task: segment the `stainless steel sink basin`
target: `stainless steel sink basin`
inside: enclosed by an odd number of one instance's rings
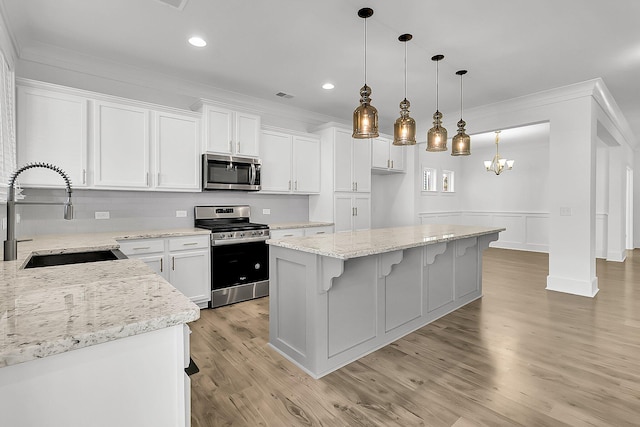
[[[56,254],[36,255],[32,255],[24,268],[26,269],[31,268],[44,267],[71,264],[85,263],[123,259],[127,258],[122,252],[116,249],[111,250],[105,250]]]

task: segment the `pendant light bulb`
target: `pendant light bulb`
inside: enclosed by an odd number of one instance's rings
[[[442,125],[442,119],[443,115],[439,112],[438,105],[439,88],[438,81],[439,66],[438,65],[440,60],[444,59],[444,56],[439,54],[432,57],[431,59],[436,62],[436,111],[433,116],[433,126],[427,133],[427,145],[426,150],[432,152],[447,151],[446,141],[447,143],[447,130]]]
[[[393,146],[416,145],[416,123],[414,119],[410,117],[409,112],[410,102],[406,99],[407,93],[407,42],[412,39],[412,34],[404,34],[398,37],[399,41],[404,43],[405,47],[405,56],[404,69],[405,73],[404,80],[404,98],[399,105],[400,105],[400,117],[394,122],[394,135]]]
[[[353,132],[352,137],[358,139],[374,138],[379,136],[378,127],[378,113],[376,108],[371,105],[370,101],[371,89],[366,83],[366,55],[367,33],[366,20],[373,15],[373,9],[369,8],[363,8],[358,11],[358,16],[364,19],[364,85],[360,90],[360,105],[354,110],[353,117]]]
[[[470,136],[465,133],[466,122],[462,119],[463,105],[463,86],[462,81],[463,77],[467,72],[467,70],[460,70],[455,73],[460,76],[460,105],[461,117],[457,124],[458,128],[457,133],[452,139],[452,149],[451,156],[469,155],[471,154],[470,149]]]

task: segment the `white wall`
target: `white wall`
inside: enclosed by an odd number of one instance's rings
[[[485,170],[483,161],[492,159],[495,154],[495,146],[477,148],[473,149],[471,156],[461,159],[461,166],[464,171],[458,190],[463,194],[462,209],[466,211],[509,212],[549,212],[549,141],[548,134],[538,139],[519,141],[505,141],[500,143],[500,151],[502,157],[515,160],[513,169],[502,172],[499,176]]]

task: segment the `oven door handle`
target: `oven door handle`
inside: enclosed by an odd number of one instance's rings
[[[258,237],[251,237],[238,239],[218,240],[212,240],[212,246],[217,246],[237,244],[253,242],[265,241],[269,239],[269,236],[262,236]]]

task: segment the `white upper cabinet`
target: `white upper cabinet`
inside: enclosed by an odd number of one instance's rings
[[[261,119],[260,116],[242,112],[239,112],[216,106],[204,104],[202,108],[204,123],[204,152],[253,157],[258,157],[259,153],[259,143]]]
[[[162,190],[200,190],[200,138],[199,134],[200,122],[197,118],[184,115],[162,112],[158,112],[154,114],[155,180],[155,188]]]
[[[173,191],[200,191],[201,161],[200,114],[56,85],[19,79],[17,88],[18,96],[18,135],[17,147],[19,164],[38,161],[50,163],[62,168],[70,176],[73,187],[88,188]],[[20,183],[26,186],[57,187],[64,185],[45,170],[34,169],[20,175]]]
[[[293,135],[293,151],[292,178],[294,182],[293,187],[293,192],[308,194],[320,192],[320,176],[321,170],[320,147],[320,139],[314,136],[306,137]]]
[[[59,167],[69,175],[73,187],[87,187],[87,118],[88,100],[80,96],[36,88],[17,86],[17,162],[19,167],[30,162],[47,162]],[[63,187],[64,183],[53,171],[42,169],[33,169],[21,174],[19,178],[20,184],[26,186],[51,187]]]
[[[351,137],[351,132],[341,129],[336,128],[334,131],[334,191],[351,192],[371,192],[371,139],[355,139]]]
[[[287,193],[291,191],[292,187],[291,174],[292,150],[292,139],[291,135],[279,132],[271,131],[262,131],[261,135],[260,154],[260,158],[262,162],[261,175],[261,191],[270,192]]]
[[[320,189],[320,139],[314,135],[299,135],[277,130],[264,130],[261,132],[260,157],[262,162],[261,175],[261,187],[263,192],[306,194],[318,193]]]
[[[385,173],[396,172],[403,173],[406,171],[405,167],[406,147],[398,146],[394,146],[392,138],[379,137],[372,140],[372,157],[371,168],[373,173]]]
[[[94,123],[94,185],[98,187],[119,188],[135,188],[142,189],[150,187],[149,166],[149,148],[150,144],[149,129],[150,113],[147,109],[109,102],[94,101],[93,117]]]

